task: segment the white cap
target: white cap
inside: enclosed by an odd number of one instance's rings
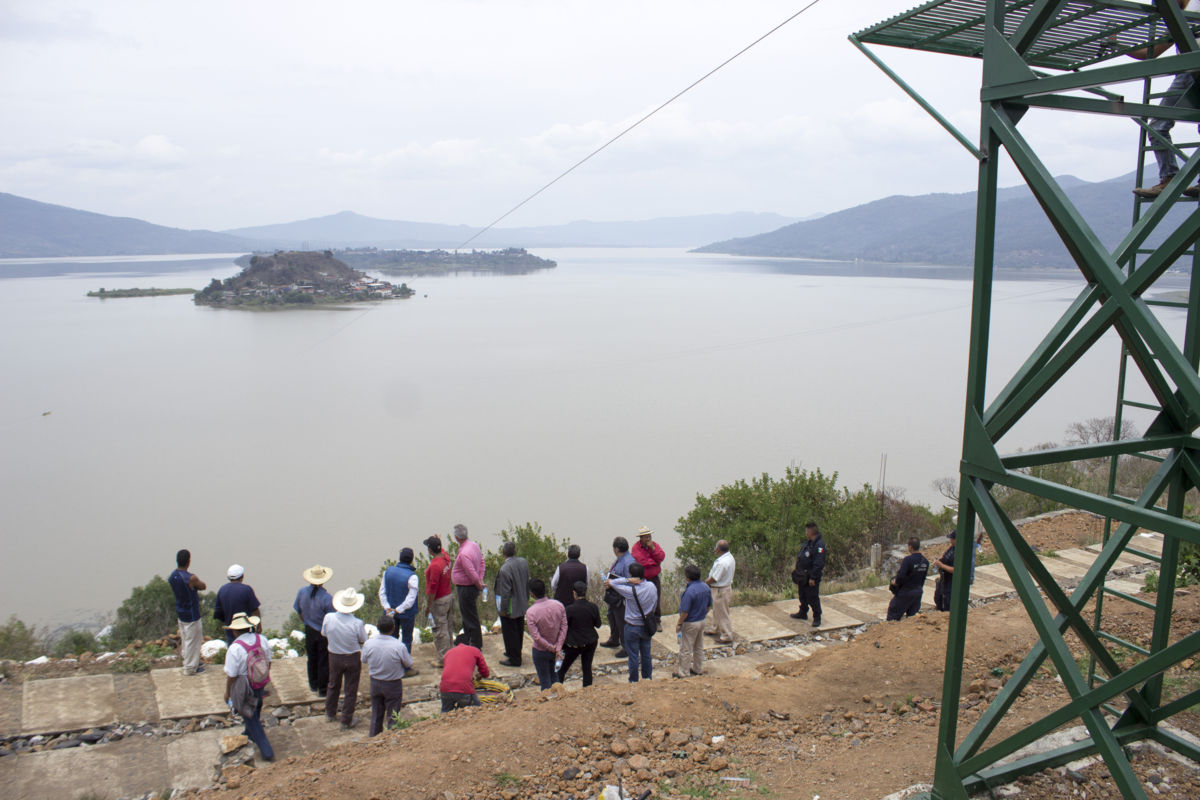
[[[227,571],[227,578],[231,580],[241,579],[244,575],[244,568],[238,564],[232,564]]]

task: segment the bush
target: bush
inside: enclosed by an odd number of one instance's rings
[[[0,627],[0,658],[21,661],[30,660],[44,653],[43,635],[39,633],[35,627],[27,626],[14,615],[9,617],[7,623]]]
[[[515,542],[517,549],[516,555],[525,559],[529,565],[530,578],[540,578],[545,581],[549,590],[549,583],[557,567],[567,559],[566,550],[568,542],[558,540],[554,533],[544,534],[539,524],[535,522],[528,522],[518,526],[511,525],[502,530],[498,534],[502,542]],[[484,553],[486,573],[485,584],[492,587],[504,558],[500,551],[496,550]]]
[[[173,591],[168,583],[160,576],[155,576],[144,586],[134,588],[129,598],[125,600],[117,611],[110,638],[112,645],[117,648],[122,648],[134,641],[160,638],[176,631],[178,624]]]
[[[95,652],[98,648],[97,640],[92,632],[84,630],[74,629],[68,631],[56,640],[54,647],[54,655],[59,658],[78,655],[85,652]]]
[[[125,660],[119,660],[113,663],[111,672],[123,674],[149,672],[153,662],[145,656],[140,655],[131,659]]]
[[[828,551],[825,573],[830,578],[867,562],[872,540],[872,529],[884,516],[884,502],[868,485],[853,493],[837,486],[837,473],[827,476],[821,472],[787,468],[782,479],[774,479],[766,473],[748,483],[743,480],[721,487],[710,496],[697,495],[696,506],[675,526],[682,540],[674,555],[679,564],[695,563],[704,573],[714,557],[713,548],[718,539],[726,539],[737,561],[736,583],[777,591],[790,587],[790,573],[805,535],[804,526],[809,519],[819,523]]]

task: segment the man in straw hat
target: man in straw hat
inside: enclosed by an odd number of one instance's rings
[[[355,726],[354,715],[361,672],[361,649],[367,638],[364,623],[352,614],[364,605],[365,597],[352,588],[347,588],[334,594],[332,600],[334,611],[325,615],[321,631],[328,641],[329,678],[325,707],[326,719],[331,722],[337,720],[338,701],[345,678],[345,692],[342,706],[341,725],[345,729]]]
[[[302,575],[307,584],[299,589],[293,607],[304,623],[308,681],[311,691],[316,692],[320,698],[326,697],[328,680],[328,643],[321,631],[325,615],[334,612],[331,596],[323,585],[331,579],[333,573],[331,569],[319,564],[303,571]]]
[[[258,633],[260,618],[240,612],[235,614],[226,629],[236,637],[227,650],[224,668],[227,680],[223,697],[231,709],[244,717],[244,735],[257,746],[264,760],[271,762],[274,758],[274,751],[266,735],[261,719],[264,692],[264,688],[254,688],[249,684],[252,653],[255,659],[264,659],[269,666],[271,649],[267,639]]]
[[[657,596],[661,599],[661,586],[660,581],[661,565],[667,555],[658,543],[653,541],[653,530],[643,525],[637,532],[638,540],[631,548],[631,554],[636,562],[643,566],[645,580],[654,584]],[[657,618],[659,616],[658,599],[655,608],[647,611]]]

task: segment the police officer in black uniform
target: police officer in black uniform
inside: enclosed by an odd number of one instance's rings
[[[934,601],[936,610],[950,612],[950,600],[955,567],[955,550],[956,530],[951,530],[947,535],[950,545],[940,558],[933,563],[940,573],[935,585]]]
[[[887,615],[887,621],[899,621],[904,616],[912,616],[919,613],[924,584],[930,567],[928,560],[920,553],[921,541],[916,536],[908,539],[909,555],[903,559],[896,575],[889,587],[894,595],[889,604]]]
[[[792,578],[798,587],[799,611],[791,614],[791,618],[807,620],[810,605],[813,612],[812,628],[820,627],[822,610],[819,594],[819,587],[826,558],[826,551],[824,543],[816,523],[811,521],[805,525],[806,534],[808,538],[798,555]]]

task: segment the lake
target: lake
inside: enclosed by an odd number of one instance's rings
[[[886,454],[886,485],[940,507],[932,480],[955,473],[960,446],[971,284],[966,270],[734,258],[669,250],[568,249],[537,252],[560,263],[555,270],[521,276],[444,276],[407,279],[416,297],[343,309],[254,312],[194,306],[189,296],[97,300],[84,295],[93,288],[202,286],[237,271],[230,256],[0,261],[3,392],[0,403],[3,450],[0,514],[8,576],[0,587],[0,613],[43,624],[99,619],[155,574],[168,575],[179,547],[192,549],[194,571],[216,589],[229,563],[241,563],[263,602],[268,626],[282,623],[306,567],[318,561],[334,568],[333,590],[356,584],[399,550],[462,521],[489,548],[504,525],[529,521],[583,546],[586,562],[609,556],[611,539],[650,525],[671,555],[676,521],[718,485],[795,465],[837,473],[847,486],[877,485]],[[992,367],[1007,377],[1079,291],[1082,281],[1067,273],[1006,275],[996,286]],[[1110,335],[1005,440],[1014,449],[1060,438],[1069,422],[1113,413],[1118,345]],[[1182,313],[1162,314],[1171,331],[1182,329]]]

